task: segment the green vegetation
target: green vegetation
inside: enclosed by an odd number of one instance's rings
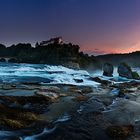
[[[132,75],[134,79],[139,79],[140,77],[138,73],[136,72],[132,72]]]
[[[124,62],[120,64],[122,65],[128,69],[130,71],[131,71],[131,67],[126,63]]]
[[[25,110],[16,108],[12,108],[2,105],[0,105],[1,112],[0,113],[0,125],[1,125],[8,128],[17,129],[24,128],[30,125],[39,119],[37,114],[33,113],[34,112],[29,112]]]

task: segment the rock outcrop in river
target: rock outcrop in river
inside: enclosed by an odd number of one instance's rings
[[[112,64],[106,63],[105,63],[103,67],[103,75],[106,76],[112,77],[113,75],[113,71],[114,69]]]
[[[129,67],[126,63],[122,63],[118,66],[118,70],[119,76],[125,77],[129,79],[139,79],[140,78],[137,72],[133,72],[130,66]]]

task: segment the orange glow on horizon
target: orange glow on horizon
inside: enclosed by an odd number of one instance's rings
[[[140,43],[138,46],[134,46],[129,48],[120,48],[116,49],[118,48],[113,48],[113,47],[110,49],[106,49],[106,48],[101,50],[100,48],[99,50],[95,48],[93,49],[87,49],[85,48],[81,50],[85,52],[85,53],[94,54],[100,55],[105,54],[121,54],[130,53],[138,51],[140,51]]]
[[[129,53],[137,51],[140,51],[140,21],[139,24],[135,24],[135,26],[130,27],[132,28],[126,28],[128,29],[123,32],[124,31],[118,31],[120,32],[116,33],[113,31],[112,33],[104,34],[106,35],[102,34],[101,35],[100,39],[94,40],[94,38],[93,36],[93,40],[85,40],[87,41],[83,43],[83,47],[81,47],[81,50],[87,53],[95,55],[109,54],[111,53],[116,54],[120,53],[124,54],[125,53]]]

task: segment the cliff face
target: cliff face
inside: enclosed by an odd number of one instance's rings
[[[94,56],[88,56],[87,54],[83,54],[85,53],[79,51],[80,49],[81,48],[77,45],[74,45],[70,43],[68,44],[60,44],[56,43],[44,45],[43,46],[38,44],[35,48],[30,45],[32,44],[23,44],[19,43],[21,44],[13,45],[10,47],[5,47],[4,45],[0,45],[0,56],[1,58],[5,57],[9,57],[11,58],[10,62],[27,63],[47,64],[54,65],[62,65],[67,66],[71,64],[71,65],[76,66],[85,69],[95,69],[100,67],[99,63],[98,62]],[[1,59],[2,61],[4,60],[2,59]]]
[[[140,51],[135,52],[126,54],[110,54],[98,56],[95,58],[97,59],[102,63],[109,62],[107,63],[112,63],[114,65],[118,65],[123,62],[124,62],[130,65],[131,66],[136,67],[140,67],[140,61],[139,63],[140,57]]]

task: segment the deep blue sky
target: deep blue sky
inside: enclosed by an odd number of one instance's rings
[[[81,45],[81,49],[89,53],[94,53],[98,54],[114,52],[128,52],[140,49],[140,0],[0,0],[0,42],[9,45],[20,42],[30,42],[33,44],[37,41],[47,40],[48,38],[58,36],[62,36],[66,41]]]

